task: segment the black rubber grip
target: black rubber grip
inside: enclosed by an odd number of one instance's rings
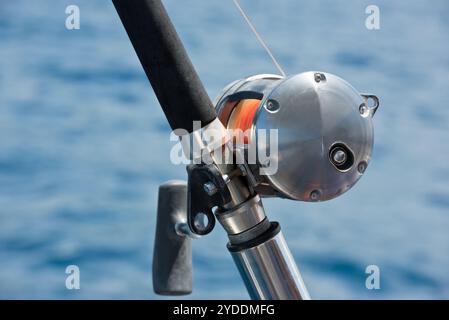
[[[114,5],[126,30],[140,61],[169,122],[172,129],[184,129],[191,133],[193,121],[201,121],[202,127],[213,121],[216,117],[216,112],[205,90],[163,5],[160,0],[113,0]]]
[[[176,233],[175,228],[176,224],[186,219],[187,211],[187,186],[186,182],[180,181],[169,181],[159,187],[156,231],[153,255],[153,286],[155,293],[163,295],[184,295],[192,292],[192,252],[191,239],[186,236],[181,236]]]

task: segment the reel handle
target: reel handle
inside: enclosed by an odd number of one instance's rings
[[[192,293],[192,253],[191,238],[186,235],[178,234],[176,230],[178,225],[186,222],[187,210],[187,182],[174,180],[162,184],[159,188],[156,231],[154,246],[152,276],[153,274],[153,288],[155,293],[162,295],[185,295]]]

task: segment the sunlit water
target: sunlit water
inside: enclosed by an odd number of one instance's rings
[[[110,1],[21,1],[0,1],[0,298],[137,298],[147,299],[160,298],[152,293],[151,266],[158,185],[166,180],[186,177],[185,168],[169,163],[169,128],[115,11]],[[270,219],[279,221],[313,298],[360,299],[397,298],[449,298],[449,21],[449,3],[445,1],[311,1],[243,1],[242,3],[289,75],[309,70],[322,70],[340,75],[361,91],[376,93],[381,99],[381,106],[375,117],[375,148],[373,158],[364,178],[348,193],[330,202],[309,204],[284,200],[265,200]],[[170,1],[165,4],[210,95],[214,96],[230,81],[249,75],[276,71],[230,1]],[[226,235],[219,225],[212,234],[194,242],[194,292],[190,298],[247,298],[247,294],[225,245]],[[365,7],[373,2],[379,5],[381,12],[381,30],[371,32],[365,28]],[[381,269],[381,290],[368,291],[365,287],[365,267],[372,263]],[[65,30],[65,7],[77,3],[81,10],[81,30]],[[72,263],[81,268],[81,290],[65,289],[65,267]]]

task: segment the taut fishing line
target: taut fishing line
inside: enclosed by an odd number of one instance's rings
[[[270,57],[276,67],[283,77],[287,76],[286,75],[286,74],[274,56],[272,52],[256,29],[254,25],[251,21],[249,17],[245,12],[241,6],[238,0],[233,0],[234,3],[239,11],[258,40],[267,53]]]

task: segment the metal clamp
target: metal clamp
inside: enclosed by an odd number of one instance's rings
[[[231,201],[231,195],[226,183],[217,167],[214,165],[198,164],[200,165],[191,165],[187,166],[188,178],[188,191],[187,214],[187,222],[190,229],[194,234],[201,235],[205,235],[211,232],[215,225],[215,218],[212,209],[217,206],[222,206]]]

